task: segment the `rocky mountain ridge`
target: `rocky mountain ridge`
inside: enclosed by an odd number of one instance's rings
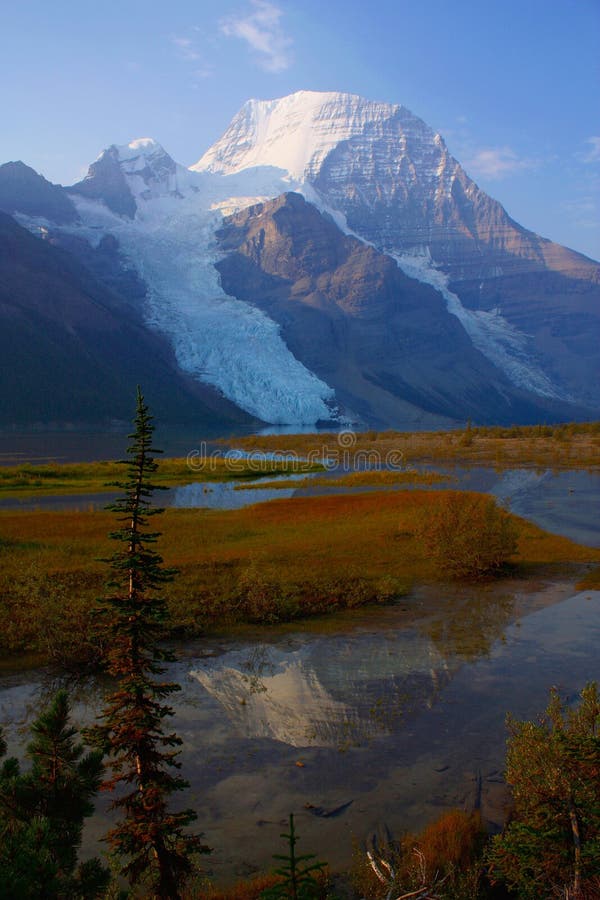
[[[464,420],[510,422],[592,417],[600,410],[600,270],[597,263],[528,231],[510,218],[502,206],[479,189],[449,152],[441,136],[402,106],[367,101],[352,94],[301,92],[274,101],[248,101],[219,141],[189,170],[175,162],[158,143],[147,137],[103,151],[82,181],[67,189],[51,185],[22,164],[0,165],[0,208],[16,216],[22,225],[74,255],[120,296],[124,314],[133,315],[169,343],[178,370],[252,416],[273,423],[305,424],[338,419],[385,424]]]
[[[549,412],[549,401],[515,388],[510,379],[473,345],[457,317],[448,314],[443,296],[436,289],[406,276],[391,257],[342,232],[299,194],[289,193],[229,216],[216,234],[224,256],[215,264],[226,292],[260,308],[279,324],[283,338],[292,352],[333,389],[341,405],[367,421],[375,417],[390,427],[399,420],[417,423],[426,414],[452,420],[469,417],[477,421],[490,421],[490,407],[497,421],[529,421]],[[560,405],[554,400],[551,404],[556,414]]]

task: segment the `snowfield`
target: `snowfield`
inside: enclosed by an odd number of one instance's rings
[[[568,399],[532,360],[529,337],[519,331],[497,311],[471,310],[467,309],[456,294],[449,290],[447,276],[437,269],[426,250],[422,254],[412,254],[394,255],[394,259],[405,274],[430,285],[440,292],[446,301],[447,311],[459,320],[476,348],[500,369],[516,385],[542,396],[558,399]]]

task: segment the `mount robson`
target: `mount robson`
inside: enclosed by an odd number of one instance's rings
[[[523,228],[473,182],[449,152],[442,137],[404,107],[369,101],[350,94],[301,91],[278,100],[246,102],[221,138],[190,169],[176,163],[156,141],[147,137],[104,150],[81,181],[69,187],[53,185],[21,161],[0,165],[0,352],[3,360],[0,422],[2,428],[127,421],[135,384],[140,383],[155,414],[166,422],[227,428],[336,423],[427,428],[470,419],[481,424],[583,420],[600,416],[600,264]]]

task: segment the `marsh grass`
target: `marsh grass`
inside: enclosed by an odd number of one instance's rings
[[[498,427],[474,427],[444,432],[418,432],[376,431],[356,432],[351,446],[341,450],[337,433],[327,433],[269,436],[250,436],[223,443],[248,451],[292,453],[305,457],[312,453],[318,457],[338,459],[345,456],[350,461],[377,453],[382,460],[390,453],[397,454],[404,463],[429,462],[463,463],[493,465],[499,469],[527,466],[561,469],[581,468],[596,471],[600,468],[600,422],[547,425]]]
[[[208,881],[201,882],[196,886],[192,886],[183,896],[184,900],[223,900],[260,900],[261,895],[264,890],[272,887],[281,881],[280,877],[272,874],[260,874],[248,879],[238,881],[226,889],[213,885]]]
[[[577,584],[577,590],[600,590],[600,566],[596,566],[589,571]]]
[[[235,510],[167,509],[162,518],[161,552],[167,564],[179,568],[180,575],[165,589],[176,636],[187,637],[235,626],[242,622],[273,623],[376,603],[389,603],[407,595],[415,584],[445,581],[420,536],[447,492],[418,490],[285,499]],[[92,662],[96,651],[92,615],[95,600],[102,592],[106,569],[99,560],[109,556],[112,515],[104,511],[85,512],[11,511],[0,511],[0,647],[7,653],[38,652],[62,665]],[[560,575],[586,563],[600,564],[600,551],[548,533],[528,521],[511,517],[518,525],[518,549],[511,561],[512,573],[530,577],[545,573]]]
[[[33,495],[93,493],[115,490],[115,483],[123,478],[123,466],[118,461],[86,463],[0,466],[0,496],[29,496]],[[234,465],[221,458],[209,459],[203,467],[189,461],[185,458],[168,458],[158,460],[157,482],[165,486],[175,486],[199,481],[203,482],[239,480],[243,481],[285,474],[294,471],[302,472],[322,471],[322,465],[283,460],[262,460],[260,466],[255,463],[236,460]]]
[[[257,484],[236,485],[235,490],[274,489],[334,487],[348,487],[413,484],[428,485],[450,481],[451,476],[432,472],[419,472],[415,470],[401,471],[382,469],[372,469],[333,476],[319,475],[309,478],[293,480],[263,481]]]

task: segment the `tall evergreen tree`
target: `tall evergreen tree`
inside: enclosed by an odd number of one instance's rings
[[[101,896],[108,885],[110,873],[96,858],[77,866],[77,858],[82,836],[83,823],[94,811],[92,799],[98,791],[102,777],[102,754],[98,751],[85,753],[82,744],[76,740],[77,732],[69,723],[69,703],[66,691],[59,691],[50,705],[32,725],[33,738],[27,749],[27,755],[33,762],[28,772],[22,772],[19,762],[13,758],[6,759],[0,769],[0,896],[14,898],[84,898],[88,900]],[[0,757],[6,753],[6,746],[0,735]]]
[[[107,840],[113,853],[123,861],[122,873],[132,885],[143,884],[157,898],[180,898],[180,887],[194,870],[194,855],[210,851],[199,838],[184,831],[197,817],[191,809],[173,813],[167,808],[170,795],[189,786],[174,770],[180,769],[177,748],[182,742],[175,733],[164,731],[165,719],[174,713],[165,700],[180,688],[179,684],[159,678],[166,672],[164,664],[174,657],[160,646],[168,616],[165,600],[154,592],[173,577],[175,571],[164,568],[162,558],[154,548],[160,533],[148,530],[148,519],[163,511],[152,506],[151,496],[158,487],[151,481],[157,466],[154,458],[152,418],[138,387],[135,431],[130,436],[125,480],[117,483],[124,495],[108,508],[117,514],[120,528],[109,536],[121,545],[107,562],[111,568],[110,595],[101,604],[107,640],[107,669],[119,684],[108,698],[99,724],[89,732],[108,757],[113,773],[102,787],[117,791],[111,807],[122,813],[122,819],[108,832]]]

